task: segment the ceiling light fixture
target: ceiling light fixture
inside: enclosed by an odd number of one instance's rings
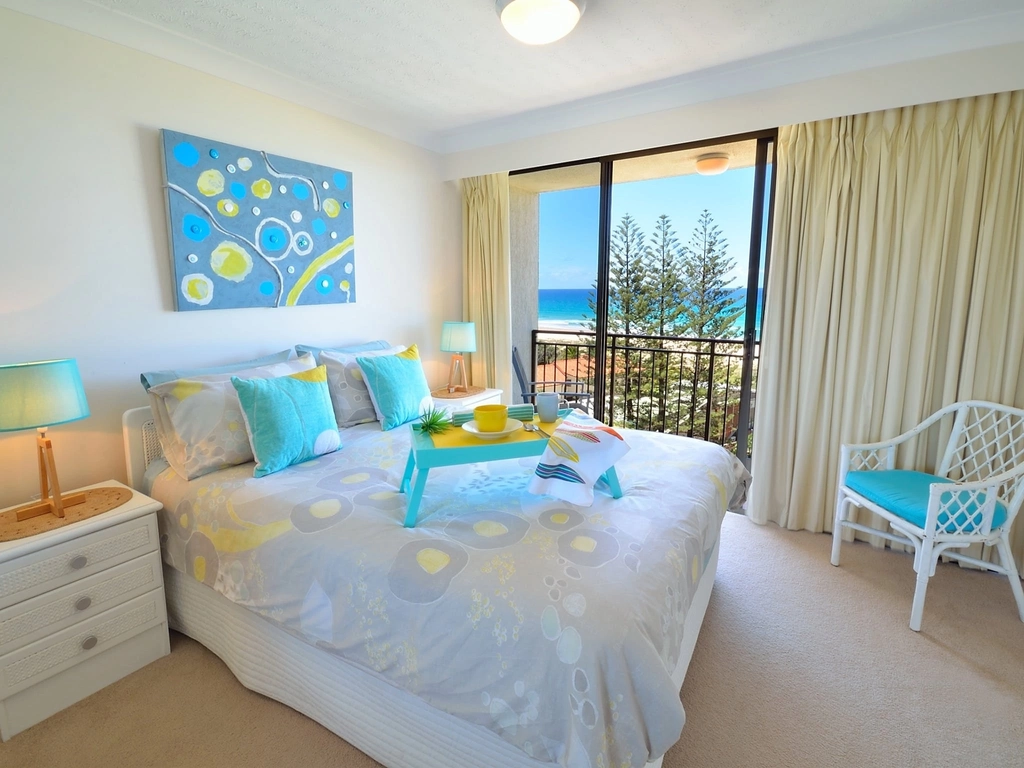
[[[719,175],[723,173],[729,168],[730,158],[728,154],[724,153],[710,153],[698,157],[695,164],[697,173],[704,176],[708,176]]]
[[[586,0],[496,0],[496,8],[503,25],[510,35],[521,42],[531,45],[539,45],[551,43],[568,35],[576,26],[586,7]]]

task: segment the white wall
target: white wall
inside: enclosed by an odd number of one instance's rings
[[[493,141],[491,145],[445,154],[444,178],[456,179],[500,171],[520,169],[723,136],[793,124],[896,107],[1024,88],[1024,43],[1013,43],[816,79],[796,84],[694,104],[689,106],[536,135],[525,117],[521,125],[513,121],[490,132],[496,138],[518,133],[521,138]]]
[[[52,430],[62,484],[68,488],[113,477],[125,479],[119,416],[126,409],[147,403],[138,376],[144,370],[241,360],[301,343],[328,344],[384,337],[395,342],[417,342],[424,351],[431,385],[443,381],[448,371],[437,350],[442,320],[461,318],[460,201],[456,185],[440,182],[438,155],[188,68],[0,8],[0,364],[67,356],[78,358],[93,416]],[[353,171],[358,303],[351,305],[174,313],[157,129],[170,128]],[[0,506],[23,502],[37,491],[33,433],[0,435]]]
[[[532,331],[536,328],[539,308],[539,272],[540,210],[538,193],[518,188],[512,184],[509,191],[510,210],[512,346],[517,348],[521,359],[527,370],[527,380],[536,379],[534,372],[529,370],[532,346]],[[520,403],[522,394],[518,381],[513,374],[513,393],[507,400],[512,403]]]

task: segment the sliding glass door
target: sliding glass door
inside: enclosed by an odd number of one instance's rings
[[[729,446],[744,460],[748,459],[763,310],[763,287],[768,265],[775,132],[760,134],[512,174],[512,192],[530,190],[540,213],[538,235],[513,227],[513,270],[536,273],[539,286],[537,312],[518,319],[532,325],[532,360],[537,379],[584,380],[594,394],[594,415],[614,425],[700,437]],[[537,245],[535,261],[525,254],[530,244]]]
[[[597,300],[601,164],[586,163],[510,176],[510,211],[513,323],[513,346],[526,364],[532,361],[530,378],[540,381],[585,380],[591,385],[598,377],[594,340]],[[561,342],[544,345],[538,355],[533,336],[539,328]],[[515,402],[521,396],[516,382]]]

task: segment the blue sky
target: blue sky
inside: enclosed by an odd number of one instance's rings
[[[689,175],[634,182],[614,184],[612,198],[612,224],[613,230],[625,213],[631,213],[647,236],[653,231],[656,220],[663,213],[671,217],[676,234],[681,243],[687,243],[698,216],[705,207],[709,210],[728,241],[728,256],[737,263],[733,273],[735,282],[744,282],[748,256],[754,171],[753,167],[731,170],[718,176]],[[540,194],[540,288],[590,288],[595,279],[597,267],[599,188],[594,187]]]

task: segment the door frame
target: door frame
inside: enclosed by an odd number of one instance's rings
[[[773,168],[768,196],[768,210],[764,211],[769,146],[773,164],[777,162],[778,128],[773,128],[652,148],[555,163],[510,171],[512,176],[588,164],[600,164],[596,312],[596,328],[594,374],[595,380],[593,404],[595,418],[604,421],[607,393],[607,339],[612,193],[614,184],[613,167],[616,161],[745,141],[757,140],[752,207],[750,249],[748,255],[747,290],[743,339],[744,347],[737,432],[737,456],[749,469],[750,457],[747,449],[750,421],[754,350],[760,342],[757,319],[758,275],[760,269],[762,248],[764,244],[764,284],[767,285],[771,246],[775,192],[777,174]],[[761,311],[762,318],[768,300],[763,296]],[[767,214],[767,228],[763,225]]]

